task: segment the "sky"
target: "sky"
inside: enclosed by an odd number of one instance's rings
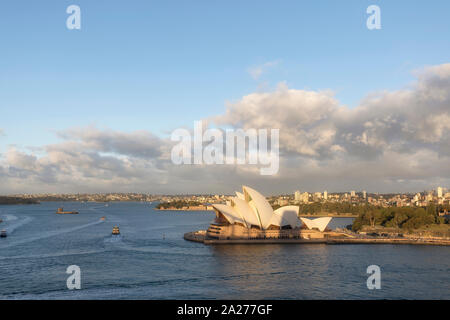
[[[266,193],[287,193],[295,190],[314,191],[366,190],[370,192],[403,192],[450,186],[449,134],[450,110],[450,41],[449,2],[357,0],[339,1],[180,1],[85,1],[81,0],[29,1],[16,0],[0,2],[0,194],[35,192],[85,192],[228,193],[246,183]],[[280,128],[280,170],[276,176],[263,177],[253,168],[225,165],[195,166],[175,166],[170,160],[170,133],[179,127],[193,128],[195,120],[205,120],[217,126],[237,128]],[[70,30],[66,27],[67,7],[74,4],[81,8],[81,30]],[[366,8],[374,4],[381,8],[381,30],[368,30]]]

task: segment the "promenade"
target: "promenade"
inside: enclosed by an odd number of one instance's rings
[[[345,244],[386,244],[429,245],[450,246],[450,239],[426,238],[385,238],[363,237],[361,236],[356,238],[342,237],[315,239],[294,238],[290,239],[282,238],[278,239],[274,238],[258,239],[210,239],[206,237],[206,230],[201,230],[184,234],[184,240],[202,243],[207,245],[230,244],[328,244],[332,245]]]

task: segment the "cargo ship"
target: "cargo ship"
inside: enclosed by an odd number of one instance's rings
[[[56,213],[59,214],[77,214],[80,212],[76,211],[63,211],[65,210],[61,207],[57,209]]]

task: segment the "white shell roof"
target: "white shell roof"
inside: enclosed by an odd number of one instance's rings
[[[243,224],[246,225],[245,221],[240,217],[239,213],[236,212],[231,206],[220,204],[213,204],[213,207],[223,214],[223,215],[230,223],[231,224],[238,222]]]
[[[288,206],[282,207],[274,211],[263,195],[251,188],[243,186],[244,193],[236,192],[237,197],[231,198],[231,205],[215,204],[212,206],[221,213],[232,224],[237,222],[241,223],[249,228],[252,224],[258,226],[262,229],[266,229],[271,225],[278,226],[280,227],[289,225],[293,228],[298,227],[302,224],[298,218],[299,206]]]
[[[265,197],[255,190],[247,186],[243,186],[244,196],[245,194],[245,200],[249,203],[253,203],[253,205],[256,209],[256,213],[258,216],[261,223],[262,228],[265,229],[269,226],[270,219],[271,219],[273,214],[273,210],[271,206],[265,198]]]
[[[247,223],[248,228],[252,225],[260,226],[259,220],[252,209],[246,201],[236,197],[231,200],[232,202],[232,207],[234,203],[234,208],[241,216]]]
[[[245,200],[245,197],[243,193],[239,192],[235,191],[237,192],[235,192],[237,197],[240,199]]]
[[[331,220],[333,218],[329,217],[324,217],[313,219],[309,219],[301,217],[301,221],[310,229],[316,228],[323,232]]]
[[[284,206],[274,211],[274,216],[281,216],[285,222],[284,223],[283,225],[289,225],[293,228],[301,226],[301,222],[298,218],[299,207],[297,206]]]

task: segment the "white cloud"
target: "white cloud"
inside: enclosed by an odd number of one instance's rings
[[[253,66],[247,69],[247,71],[251,76],[254,80],[258,80],[262,75],[263,73],[267,72],[267,70],[278,65],[281,61],[279,60],[275,60],[273,61],[269,61],[262,64],[261,65]]]
[[[280,129],[280,145],[285,151],[297,153],[308,156],[317,156],[324,153],[328,153],[328,149],[336,134],[334,125],[330,117],[338,112],[339,104],[330,92],[319,92],[290,89],[282,82],[274,92],[249,94],[236,103],[228,105],[225,115],[217,117],[213,120],[222,125],[231,125],[242,128],[266,128]]]
[[[68,141],[77,141],[85,149],[101,152],[107,152],[125,155],[128,155],[140,158],[152,158],[160,156],[162,153],[162,146],[161,139],[149,132],[144,130],[127,133],[110,130],[105,130],[101,131],[94,127],[90,127],[86,128],[74,128],[58,133],[60,137]],[[52,149],[52,146],[47,147]]]
[[[449,132],[450,126],[450,64],[425,68],[418,76],[416,84],[408,89],[375,93],[368,96],[357,108],[353,109],[340,105],[332,92],[310,91],[290,89],[283,83],[273,92],[249,94],[237,102],[227,106],[225,114],[215,118],[216,122],[223,125],[228,124],[236,127],[251,128],[280,128],[280,147],[285,151],[321,159],[332,157],[344,151],[349,155],[365,158],[378,156],[388,149],[407,153],[411,150],[424,149],[432,150],[441,155],[448,154],[448,148],[442,149],[442,144],[450,144]]]
[[[206,165],[173,166],[169,158],[171,142],[146,131],[125,132],[102,130],[92,127],[71,129],[58,133],[61,142],[43,147],[39,155],[10,148],[0,159],[0,193],[21,192],[88,192],[133,191],[168,193],[208,193],[229,192],[244,184],[254,185],[266,193],[284,193],[297,189],[308,190],[331,190],[365,189],[369,191],[415,191],[439,185],[450,186],[450,63],[426,68],[416,73],[417,81],[406,89],[373,93],[368,95],[356,109],[350,109],[340,104],[331,91],[312,91],[293,89],[281,84],[272,92],[252,93],[227,106],[225,113],[209,120],[226,127],[280,129],[280,170],[277,176],[262,176],[252,166]]]

